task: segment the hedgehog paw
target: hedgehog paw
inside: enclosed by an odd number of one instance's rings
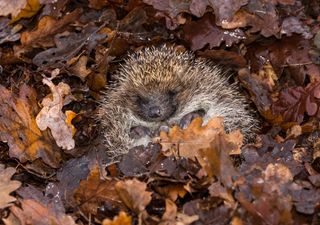
[[[183,129],[187,128],[190,124],[192,120],[198,117],[203,117],[205,115],[205,111],[203,110],[199,110],[189,113],[182,117],[182,119],[180,121],[179,126]]]
[[[135,126],[137,127],[132,127],[130,130],[130,138],[135,139],[139,139],[146,136],[150,136],[151,132],[150,132],[149,128],[142,126]]]

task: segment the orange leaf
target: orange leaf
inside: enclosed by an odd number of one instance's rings
[[[183,130],[176,126],[170,129],[169,133],[161,132],[160,135],[160,144],[162,145],[162,149],[167,155],[178,154],[179,156],[188,158],[198,161],[209,177],[215,176],[219,177],[224,184],[229,187],[232,186],[231,177],[237,174],[229,157],[229,154],[239,154],[243,139],[243,137],[240,131],[235,131],[229,134],[226,134],[223,126],[223,119],[220,117],[211,119],[206,126],[202,126],[202,118],[198,117],[192,121],[188,128]]]
[[[129,216],[124,212],[120,212],[118,216],[114,217],[114,219],[112,221],[108,219],[103,220],[102,225],[130,225],[132,224],[132,220],[130,216]]]
[[[36,124],[35,117],[38,111],[35,91],[26,85],[21,86],[19,96],[16,95],[1,85],[0,88],[0,141],[7,142],[10,148],[9,153],[11,157],[18,158],[21,162],[32,161],[38,158],[42,158],[44,162],[53,167],[57,167],[60,160],[60,154],[59,150],[53,142],[47,132],[41,132]]]
[[[49,47],[54,46],[53,38],[55,34],[62,30],[64,27],[73,22],[81,15],[81,9],[77,9],[72,12],[66,15],[62,18],[58,20],[55,19],[50,17],[51,16],[46,16],[42,17],[39,21],[36,29],[32,31],[26,31],[21,34],[21,44],[24,45],[31,45],[34,47]]]
[[[18,15],[14,16],[11,21],[12,23],[17,21],[21,19],[22,18],[29,18],[36,14],[41,8],[41,4],[40,4],[39,0],[27,0],[27,2],[24,8],[22,8]]]

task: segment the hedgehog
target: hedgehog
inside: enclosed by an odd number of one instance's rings
[[[108,153],[113,156],[117,156],[127,153],[131,148],[141,145],[147,145],[160,130],[164,130],[173,125],[178,125],[184,129],[196,116],[202,116],[204,125],[213,117],[223,117],[226,133],[240,129],[246,139],[251,136],[253,132],[257,127],[258,122],[254,113],[245,97],[239,91],[234,83],[230,85],[227,72],[223,72],[221,68],[208,60],[196,57],[193,53],[188,51],[182,52],[166,45],[158,47],[147,47],[128,56],[121,65],[115,74],[117,80],[107,88],[100,103],[99,110],[99,118],[101,122]]]

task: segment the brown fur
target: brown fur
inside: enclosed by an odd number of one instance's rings
[[[228,83],[226,76],[220,69],[206,60],[195,58],[193,54],[189,52],[180,53],[169,47],[164,46],[159,48],[146,48],[128,57],[116,74],[118,81],[116,85],[107,89],[104,99],[101,101],[99,117],[102,123],[107,147],[109,152],[115,156],[125,153],[131,148],[138,145],[148,143],[150,139],[149,135],[143,138],[135,139],[130,138],[129,134],[132,127],[139,126],[147,127],[152,131],[158,130],[160,126],[165,125],[177,124],[185,115],[201,109],[205,111],[204,124],[210,119],[217,116],[223,116],[226,130],[228,132],[239,128],[246,137],[250,136],[252,132],[256,128],[257,120],[247,108],[247,103],[244,97],[238,92],[236,87]],[[141,110],[141,107],[149,107],[150,103],[159,106],[163,115],[157,120],[150,119],[146,113],[146,110]],[[137,100],[137,96],[147,99],[145,104],[140,105],[140,100]],[[170,109],[174,106],[174,110]]]

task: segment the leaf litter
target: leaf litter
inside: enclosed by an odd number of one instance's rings
[[[320,52],[319,46],[320,20],[320,9],[317,1],[285,0],[270,1],[256,0],[200,1],[152,0],[106,1],[102,0],[74,1],[65,0],[51,1],[28,0],[24,1],[0,1],[0,66],[0,185],[3,198],[1,204],[1,219],[6,224],[205,224],[318,224],[320,204],[319,102]],[[185,129],[175,126],[155,137],[153,142],[146,147],[140,146],[130,149],[129,153],[120,157],[117,162],[111,163],[105,150],[98,124],[95,120],[97,102],[105,85],[114,81],[113,73],[128,52],[150,45],[158,45],[166,43],[180,50],[191,49],[198,56],[211,60],[232,71],[232,77],[242,93],[252,100],[252,107],[261,119],[261,129],[252,143],[244,143],[241,132],[224,133],[223,118],[213,118],[205,126],[198,117]]]

